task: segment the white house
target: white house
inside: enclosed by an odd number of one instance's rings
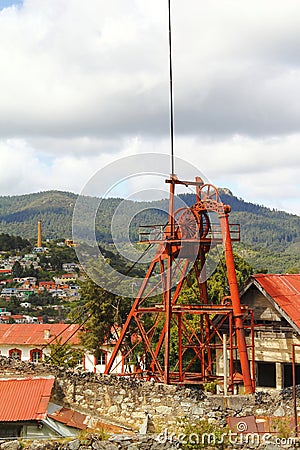
[[[51,349],[50,344],[60,343],[62,345],[66,342],[76,349],[82,348],[79,336],[80,328],[80,324],[55,324],[25,323],[15,323],[11,324],[5,323],[0,323],[0,355],[7,357],[19,358],[24,361],[30,361],[36,363],[41,362],[45,357],[51,355]],[[82,364],[83,370],[100,373],[104,372],[106,364],[110,357],[113,350],[113,344],[105,345],[99,351],[97,357],[85,350]],[[121,355],[118,359],[118,372],[122,366],[123,362]]]
[[[84,366],[87,371],[97,373],[104,373],[106,365],[110,358],[114,347],[112,344],[108,345],[104,344],[96,356],[90,353],[86,353],[85,356]],[[112,373],[117,373],[124,372],[125,361],[121,354],[119,354],[115,362],[115,369],[110,372]]]

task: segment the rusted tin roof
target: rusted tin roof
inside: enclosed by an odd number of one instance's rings
[[[64,407],[59,410],[47,416],[59,422],[71,427],[84,430],[87,428],[87,416],[71,409],[65,408]]]
[[[4,324],[0,323],[0,345],[35,345],[40,346],[55,342],[57,337],[57,341],[63,343],[67,341],[71,344],[75,345],[79,345],[80,343],[78,335],[79,328],[79,324]]]
[[[132,431],[123,425],[117,423],[106,418],[104,419],[93,418],[90,416],[73,410],[68,408],[63,407],[57,409],[50,413],[48,411],[48,417],[67,426],[83,430],[88,429],[96,430],[100,429],[107,432],[120,434],[124,433],[128,434],[132,434]],[[49,409],[51,410],[51,406]]]
[[[48,404],[50,397],[54,381],[54,377],[46,377],[42,378],[7,379],[0,379],[0,422],[10,422],[34,420],[41,420],[45,418]]]
[[[260,286],[270,299],[274,301],[280,311],[284,313],[285,318],[293,323],[300,330],[300,274],[256,274],[251,276],[255,281],[256,286]]]

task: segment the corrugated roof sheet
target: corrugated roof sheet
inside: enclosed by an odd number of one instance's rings
[[[51,418],[68,426],[84,430],[87,428],[87,417],[86,415],[73,410],[68,408],[63,408],[48,415]]]
[[[54,342],[56,337],[59,342],[63,343],[67,341],[67,339],[70,344],[79,345],[80,343],[78,335],[79,328],[79,324],[0,324],[0,344],[17,345],[47,345],[47,343]],[[45,337],[45,331],[50,330],[50,336],[47,340]]]
[[[9,422],[35,420],[43,420],[46,416],[47,406],[49,401],[54,381],[54,377],[47,377],[45,378],[35,378],[13,379],[0,379],[0,422]]]
[[[117,424],[117,423],[108,418],[102,419],[102,420],[86,415],[65,407],[54,409],[59,405],[55,405],[50,403],[48,407],[48,418],[56,421],[62,423],[67,426],[79,429],[84,430],[88,428],[94,430],[100,428],[110,433],[119,433],[133,434],[131,430],[127,427],[121,424]]]
[[[300,329],[300,274],[254,274],[252,277],[276,303],[289,317],[296,326]]]

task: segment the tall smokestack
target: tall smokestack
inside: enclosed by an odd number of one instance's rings
[[[38,220],[38,230],[37,243],[37,247],[42,247],[42,228],[41,224],[42,224],[41,220]]]

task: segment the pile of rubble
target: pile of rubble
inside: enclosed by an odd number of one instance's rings
[[[95,434],[85,438],[61,441],[60,442],[52,440],[42,441],[35,440],[26,444],[26,441],[19,442],[18,440],[10,441],[0,444],[0,449],[3,450],[66,450],[174,450],[182,448],[181,444],[178,442],[162,442],[158,438],[158,436],[152,435],[113,435],[107,440],[100,440],[100,437]]]

